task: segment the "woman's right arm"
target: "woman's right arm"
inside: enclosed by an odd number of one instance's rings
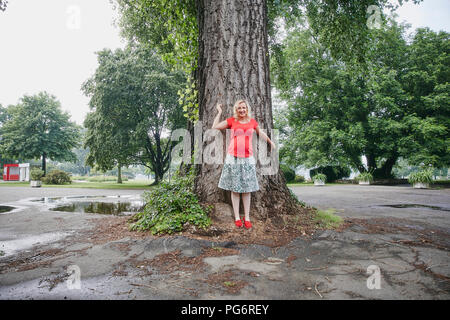
[[[222,113],[221,104],[217,104],[217,107],[218,113],[214,120],[212,128],[221,130],[222,129],[226,129],[228,126],[227,120],[225,120],[221,122],[219,122],[220,117]]]

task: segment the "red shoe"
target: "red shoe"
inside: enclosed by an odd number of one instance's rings
[[[242,220],[238,219],[240,220],[235,220],[235,223],[236,227],[240,228],[241,227],[243,226]]]
[[[246,229],[248,229],[252,228],[252,225],[250,221],[246,221],[244,217],[244,225]]]

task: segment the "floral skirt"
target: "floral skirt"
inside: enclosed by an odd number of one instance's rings
[[[239,193],[244,193],[257,191],[259,190],[259,186],[256,174],[256,163],[254,157],[249,157],[245,158],[235,157],[231,154],[227,154],[219,182],[218,187],[222,189],[228,190]]]

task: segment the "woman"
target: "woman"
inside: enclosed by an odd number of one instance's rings
[[[271,150],[275,148],[275,145],[264,132],[260,131],[258,124],[255,119],[251,118],[250,109],[248,103],[244,100],[238,100],[234,106],[234,116],[223,121],[219,122],[222,112],[221,104],[217,105],[218,114],[214,120],[212,128],[221,130],[224,129],[231,129],[231,138],[227,154],[218,187],[222,189],[231,191],[231,196],[235,220],[235,224],[239,229],[243,224],[247,230],[252,227],[249,215],[250,211],[251,193],[260,189],[256,175],[256,163],[253,156],[252,143],[252,137],[254,131],[261,137],[271,145]],[[244,209],[244,222],[241,221],[239,214],[240,194],[242,194]]]

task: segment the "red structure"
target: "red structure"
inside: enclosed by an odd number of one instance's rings
[[[3,176],[3,180],[6,181],[19,181],[20,174],[19,169],[19,164],[5,164],[4,167]]]

